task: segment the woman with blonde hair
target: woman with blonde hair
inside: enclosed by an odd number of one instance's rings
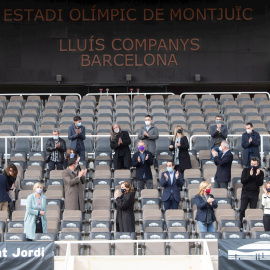
[[[186,169],[190,169],[191,167],[191,163],[189,154],[188,149],[189,149],[189,145],[187,137],[184,134],[183,128],[181,126],[177,126],[174,131],[174,136],[170,144],[169,148],[173,153],[174,157],[175,169],[178,170],[183,176],[185,168]]]
[[[30,194],[27,198],[26,211],[24,221],[24,233],[26,234],[26,238],[31,241],[35,238],[35,233],[47,233],[47,229],[46,208],[46,197],[43,193],[43,187],[42,183],[38,182],[34,184],[33,189],[34,193]]]
[[[264,211],[263,222],[265,231],[270,231],[270,181],[267,181],[263,187],[264,194],[262,196],[262,206],[264,207]]]
[[[197,207],[197,211],[195,219],[197,220],[200,233],[201,232],[214,232],[215,230],[215,223],[216,219],[213,208],[214,209],[218,207],[217,203],[214,198],[214,196],[210,193],[211,191],[211,184],[203,180],[200,184],[198,193],[195,197],[195,202]]]

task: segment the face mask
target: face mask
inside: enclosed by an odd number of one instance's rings
[[[254,170],[256,170],[260,167],[256,166],[252,166],[250,167]]]
[[[126,189],[122,189],[121,187],[121,192],[124,193],[126,192]]]
[[[181,131],[183,130],[179,129],[178,128],[177,133],[181,134],[183,132]]]
[[[115,134],[116,133],[119,133],[119,129],[114,129]]]
[[[74,153],[70,153],[70,158],[74,158],[75,156],[75,154]]]
[[[219,120],[215,122],[217,123],[215,124],[221,124],[221,121]]]
[[[42,189],[40,188],[36,188],[36,193],[41,194],[42,193]]]
[[[222,147],[220,146],[219,146],[219,151],[223,152],[222,151]]]
[[[78,122],[77,125],[79,127],[83,124],[80,122]]]
[[[59,136],[53,136],[54,141],[55,140],[58,140]]]
[[[268,191],[266,192],[270,192],[270,188],[265,189]]]
[[[212,189],[206,189],[206,193],[209,194],[210,194],[211,190]]]
[[[140,146],[137,148],[141,151],[143,151],[145,149],[144,146]]]
[[[246,131],[249,135],[250,134],[252,130],[248,129],[246,129]]]
[[[167,167],[167,171],[169,172],[173,172],[173,168],[171,167]]]
[[[145,125],[148,126],[150,125],[150,121],[145,121]]]

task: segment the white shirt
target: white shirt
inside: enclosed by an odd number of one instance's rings
[[[171,186],[173,183],[174,172],[170,173],[169,174],[171,182]]]

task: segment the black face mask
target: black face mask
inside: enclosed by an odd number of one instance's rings
[[[124,193],[126,192],[126,189],[121,189],[121,192]]]
[[[265,189],[268,191],[266,192],[270,192],[270,188]]]
[[[183,130],[179,129],[178,128],[177,133],[181,134],[183,132],[181,131]]]
[[[258,166],[251,166],[251,168],[255,171],[260,167]]]

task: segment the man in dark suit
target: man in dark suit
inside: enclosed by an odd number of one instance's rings
[[[250,165],[251,157],[256,157],[260,158],[259,148],[260,144],[260,137],[259,133],[254,130],[253,125],[252,123],[247,123],[246,126],[246,132],[242,134],[242,147],[244,148],[243,155],[243,165],[244,165],[248,168],[250,168]]]
[[[68,139],[72,141],[71,142],[70,148],[74,149],[76,153],[78,153],[80,157],[80,161],[84,161],[85,159],[85,150],[84,141],[86,137],[85,136],[85,128],[86,127],[82,126],[82,120],[80,116],[76,116],[72,119],[74,120],[74,124],[69,127],[68,134]]]
[[[180,193],[180,189],[184,184],[184,182],[182,176],[179,172],[174,170],[174,165],[173,161],[167,161],[167,171],[163,172],[161,176],[161,186],[164,187],[161,199],[163,203],[165,211],[168,209],[178,209],[180,200],[181,200]]]
[[[217,170],[215,176],[215,183],[214,187],[217,188],[227,188],[228,186],[228,182],[232,181],[231,180],[231,168],[233,159],[233,155],[229,149],[229,145],[227,141],[223,141],[222,140],[221,145],[219,150],[223,153],[220,157],[218,154],[213,148],[212,150],[212,154],[214,157],[214,161],[217,167]]]
[[[142,189],[144,189],[145,184],[147,189],[153,189],[153,181],[151,169],[151,165],[153,165],[153,156],[151,152],[145,150],[146,146],[144,141],[140,140],[138,143],[138,149],[140,150],[133,154],[132,163],[133,167],[136,167],[136,172],[137,188],[140,193]]]
[[[217,117],[216,115],[216,125],[212,125],[210,128],[211,141],[210,142],[210,149],[214,149],[220,156],[221,152],[219,150],[220,145],[223,140],[226,140],[228,132],[227,127],[226,125],[222,125],[222,117],[218,115]],[[214,159],[214,158],[211,150],[211,158]]]
[[[245,218],[245,210],[247,209],[248,205],[250,205],[250,209],[256,209],[257,207],[258,199],[260,191],[260,186],[264,185],[263,184],[264,176],[264,172],[259,168],[260,162],[259,158],[257,157],[251,157],[250,166],[250,168],[244,168],[242,172],[241,179],[241,183],[243,184],[242,189],[241,197],[240,218],[241,223],[243,226],[242,221],[244,216]]]

